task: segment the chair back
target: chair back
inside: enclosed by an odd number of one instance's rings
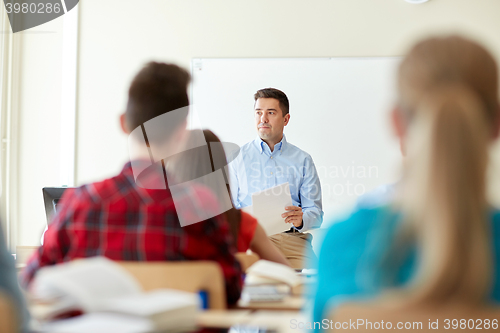
[[[16,333],[19,331],[18,324],[18,317],[15,310],[14,306],[11,301],[10,297],[7,296],[4,292],[0,292],[0,332],[5,333]]]
[[[256,262],[260,259],[258,255],[254,253],[251,253],[239,252],[234,255],[239,262],[243,272],[246,272],[247,269]]]
[[[19,264],[26,264],[26,263],[31,256],[39,247],[37,246],[17,246],[16,249],[16,263]]]
[[[226,298],[223,275],[220,267],[216,262],[208,261],[157,262],[122,262],[118,263],[127,271],[138,280],[142,287],[145,291],[164,288],[168,288],[197,293],[201,291],[207,292],[208,296],[208,309],[226,309]]]
[[[404,332],[437,332],[458,330],[463,333],[470,332],[475,332],[479,329],[492,331],[500,329],[500,307],[486,306],[482,307],[456,304],[448,306],[426,306],[422,305],[410,307],[399,307],[396,303],[370,301],[370,302],[347,303],[330,312],[329,329],[336,330],[362,332],[404,330]]]

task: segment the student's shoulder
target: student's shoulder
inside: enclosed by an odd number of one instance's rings
[[[355,240],[363,241],[372,235],[374,231],[378,232],[385,228],[387,229],[391,229],[395,227],[395,223],[399,220],[399,213],[391,207],[387,205],[375,207],[362,207],[355,210],[345,218],[333,223],[329,229],[325,238],[325,239],[336,240],[339,242],[351,242]]]
[[[490,220],[492,224],[492,227],[494,235],[500,237],[500,209],[496,207],[492,207],[490,211]],[[496,237],[495,237],[496,239],[498,238]]]
[[[90,204],[94,203],[99,204],[105,201],[112,201],[119,197],[130,196],[137,196],[134,185],[129,178],[122,174],[117,175],[100,181],[85,184],[78,187],[68,189],[64,194],[64,197],[69,197],[73,200],[80,201]]]
[[[372,190],[365,193],[358,197],[356,201],[356,207],[361,208],[377,207],[392,202],[396,192],[397,183],[393,183],[391,184],[387,184],[381,185]]]
[[[243,224],[250,225],[254,227],[258,224],[258,220],[253,216],[243,211],[241,211],[241,223]]]

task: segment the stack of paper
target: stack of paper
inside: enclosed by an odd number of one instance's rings
[[[267,235],[277,234],[290,229],[291,225],[285,222],[285,218],[280,217],[285,211],[285,207],[292,206],[292,201],[290,191],[289,182],[252,194],[252,207],[244,210],[248,212],[256,218],[266,232]]]

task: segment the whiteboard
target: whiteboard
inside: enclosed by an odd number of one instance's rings
[[[253,95],[258,89],[270,87],[280,89],[286,93],[290,102],[290,120],[284,131],[288,141],[311,155],[318,171],[321,183],[325,216],[323,226],[339,218],[351,209],[359,195],[380,185],[396,182],[399,177],[401,155],[398,142],[391,132],[389,113],[395,101],[395,77],[400,58],[307,58],[193,59],[191,65],[193,80],[191,88],[191,98],[194,111],[190,120],[191,127],[212,129],[222,141],[242,145],[257,137],[253,108],[254,102]]]

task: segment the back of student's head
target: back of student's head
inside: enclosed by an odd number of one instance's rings
[[[406,115],[411,115],[416,107],[420,103],[423,96],[438,87],[456,83],[463,84],[476,93],[478,97],[484,105],[484,111],[493,127],[498,120],[498,71],[496,62],[490,53],[479,44],[471,40],[458,36],[449,36],[447,37],[436,37],[427,39],[416,44],[404,58],[399,68],[398,77],[398,86],[399,106]]]
[[[402,115],[406,134],[407,155],[403,185],[402,206],[405,223],[396,245],[404,239],[414,241],[419,251],[419,267],[412,285],[413,297],[407,299],[414,301],[445,303],[451,301],[484,302],[491,286],[492,260],[486,193],[486,175],[489,144],[493,139],[498,120],[497,67],[491,55],[481,45],[461,37],[452,37],[426,39],[414,46],[402,62],[399,72],[399,111]]]
[[[175,122],[175,124],[169,123],[168,128],[173,129],[185,121],[189,104],[189,100],[187,92],[188,85],[190,81],[190,74],[185,70],[176,65],[156,62],[150,62],[144,66],[140,72],[134,78],[129,88],[127,108],[125,113],[127,128],[131,131],[152,119],[168,112],[184,108],[181,116],[177,116],[169,117],[168,122]]]

